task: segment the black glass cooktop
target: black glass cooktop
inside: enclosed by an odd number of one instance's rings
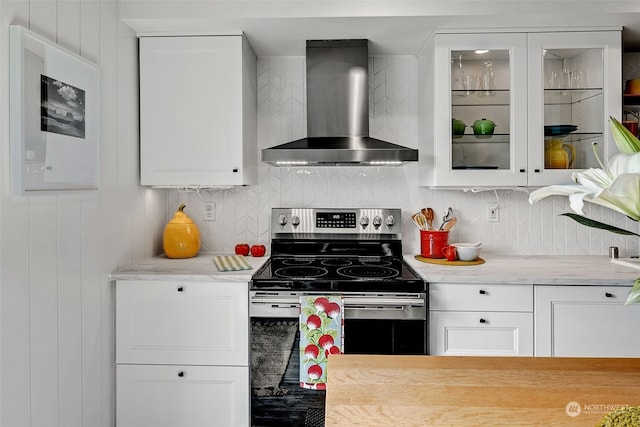
[[[252,289],[330,290],[369,291],[412,292],[424,292],[425,288],[423,280],[399,257],[282,257],[274,256],[252,276]]]

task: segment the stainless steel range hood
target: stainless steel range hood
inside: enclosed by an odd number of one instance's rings
[[[307,101],[307,131],[308,137],[262,150],[262,161],[277,166],[305,165],[320,166],[349,165],[354,166],[385,165],[397,165],[418,160],[418,150],[405,147],[369,137],[368,90],[368,39],[355,39],[353,40],[309,40],[306,44]]]

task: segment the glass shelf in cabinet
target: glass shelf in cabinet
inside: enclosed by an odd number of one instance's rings
[[[497,89],[492,91],[492,94],[488,96],[478,96],[479,90],[469,93],[463,90],[451,90],[452,100],[452,106],[474,106],[479,105],[484,106],[489,105],[508,106],[510,103],[510,91],[507,89]]]
[[[469,143],[473,144],[482,143],[510,143],[510,135],[508,134],[479,135],[470,134],[463,135],[454,135],[452,138],[452,144],[465,144]]]
[[[562,136],[562,135],[551,137],[544,137],[547,139],[562,139],[566,142],[573,143],[580,143],[584,142],[586,143],[590,143],[594,142],[594,139],[602,138],[603,134],[601,133],[579,133],[575,132],[570,134]]]
[[[603,88],[577,88],[573,89],[544,89],[544,105],[561,105],[565,104],[569,105],[585,101],[592,98],[603,95]]]

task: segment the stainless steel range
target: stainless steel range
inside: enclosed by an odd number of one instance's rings
[[[252,426],[323,426],[324,391],[308,390],[298,387],[299,347],[297,328],[301,295],[340,294],[344,302],[344,352],[352,354],[427,354],[427,304],[425,282],[402,259],[401,209],[343,209],[274,208],[271,215],[271,259],[253,275],[250,287],[250,314],[252,321]]]

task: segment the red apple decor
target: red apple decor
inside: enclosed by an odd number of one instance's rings
[[[248,244],[244,243],[240,243],[235,246],[235,254],[237,255],[241,255],[245,256],[249,255],[250,251],[250,247]]]
[[[326,390],[327,366],[327,358],[332,354],[338,354],[342,352],[343,342],[343,303],[341,295],[331,295],[327,296],[301,296],[300,333],[300,384],[301,388]]]
[[[266,252],[266,248],[263,244],[259,244],[251,246],[250,251],[251,255],[254,257],[260,257],[264,256]]]
[[[258,244],[250,246],[249,244],[245,243],[240,243],[235,246],[235,255],[241,255],[246,256],[250,255],[254,257],[261,257],[265,255],[266,251],[266,247],[262,244]]]

